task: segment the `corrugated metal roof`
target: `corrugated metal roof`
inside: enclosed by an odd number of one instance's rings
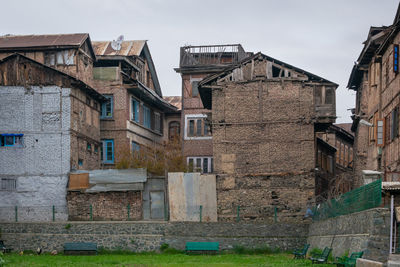
[[[0,36],[0,49],[21,48],[40,47],[63,46],[79,46],[88,38],[88,33],[77,33],[73,34],[66,34],[44,35],[10,35]]]
[[[382,189],[385,190],[400,190],[400,182],[382,182]]]
[[[165,100],[169,103],[174,106],[179,110],[183,109],[182,108],[182,100],[181,96],[166,96],[162,98],[164,98],[164,100]]]
[[[146,42],[146,40],[132,40],[130,41],[123,41],[121,44],[121,49],[119,50],[114,50],[111,45],[112,41],[98,41],[92,42],[95,52],[95,54],[99,56],[106,55],[112,55],[133,56],[139,56]]]
[[[88,171],[82,170],[75,171],[72,173],[89,173],[89,184],[92,186],[88,189],[84,191],[87,193],[101,192],[116,191],[132,191],[143,190],[144,184],[147,180],[147,170],[143,168],[137,169],[121,169],[93,170]]]

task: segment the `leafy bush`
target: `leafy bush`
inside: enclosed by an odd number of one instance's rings
[[[169,248],[169,244],[165,243],[163,243],[162,245],[161,243],[160,250],[161,251],[163,251]]]

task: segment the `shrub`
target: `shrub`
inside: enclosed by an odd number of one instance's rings
[[[161,243],[160,250],[161,252],[162,250],[162,252],[167,249],[169,248],[169,244],[165,243],[163,243],[162,245]]]

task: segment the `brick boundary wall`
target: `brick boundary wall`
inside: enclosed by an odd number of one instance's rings
[[[303,246],[306,241],[308,229],[308,224],[260,224],[238,223],[191,223],[187,222],[179,223],[157,222],[63,222],[41,223],[0,223],[2,234],[1,238],[7,246],[11,246],[15,250],[36,250],[39,246],[45,251],[57,250],[62,251],[64,242],[95,242],[101,247],[112,250],[128,250],[138,252],[159,250],[162,243],[167,243],[172,247],[183,250],[187,241],[213,241],[220,242],[221,249],[232,249],[236,244],[250,248],[266,246],[283,250],[290,250]]]
[[[334,256],[341,256],[348,250],[352,252],[364,251],[363,258],[383,262],[387,261],[389,254],[390,224],[390,210],[387,208],[375,208],[367,210],[337,217],[317,222],[310,224],[308,240],[311,249],[317,247],[322,249],[326,246],[330,247],[332,245]]]

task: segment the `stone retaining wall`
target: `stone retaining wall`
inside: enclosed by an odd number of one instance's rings
[[[386,208],[377,208],[341,216],[318,222],[315,222],[310,225],[309,232],[308,241],[311,245],[311,249],[317,247],[323,249],[325,246],[332,247],[334,256],[342,256],[348,249],[350,254],[351,252],[364,251],[364,258],[384,262],[386,261],[389,254],[390,220],[390,210]]]
[[[149,251],[158,250],[162,243],[167,243],[172,247],[183,250],[186,241],[219,241],[221,249],[230,249],[237,245],[256,248],[268,245],[272,248],[279,248],[283,250],[290,250],[302,246],[306,241],[308,229],[308,224],[260,224],[238,223],[198,223],[138,222],[64,222],[42,223],[22,223],[0,223],[2,238],[7,246],[11,246],[15,250],[34,250],[39,246],[45,251],[57,250],[62,251],[64,242],[95,242],[101,247],[114,250],[118,249],[136,251]]]

